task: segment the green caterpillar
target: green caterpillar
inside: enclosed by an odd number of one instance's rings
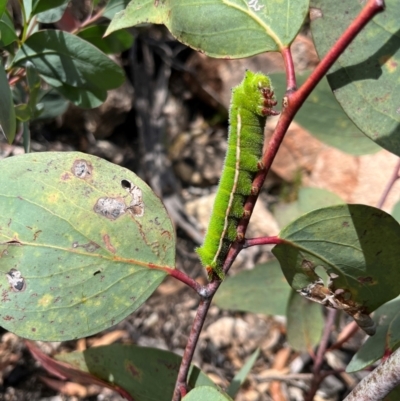
[[[213,208],[207,232],[202,246],[196,249],[202,263],[210,274],[214,272],[223,279],[222,267],[230,246],[236,240],[238,223],[244,212],[243,206],[246,198],[254,192],[252,182],[256,174],[261,169],[260,160],[262,156],[264,140],[264,128],[267,116],[277,114],[272,108],[276,103],[269,78],[263,74],[247,71],[244,79],[241,84],[234,88],[232,92],[232,98],[229,112],[230,128],[228,139],[228,147],[223,170]]]

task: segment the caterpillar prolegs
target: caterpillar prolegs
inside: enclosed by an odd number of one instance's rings
[[[213,271],[222,278],[222,266],[231,245],[236,239],[238,223],[244,212],[243,206],[247,197],[252,194],[252,182],[260,167],[260,160],[262,155],[264,140],[264,128],[267,116],[277,114],[272,108],[276,103],[269,78],[263,74],[247,71],[244,79],[238,86],[233,89],[229,114],[230,126],[228,140],[228,147],[223,170],[215,200],[208,228],[205,237],[203,245],[196,249],[202,263],[209,272]]]

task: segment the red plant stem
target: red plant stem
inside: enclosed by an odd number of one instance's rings
[[[328,311],[324,329],[322,338],[314,361],[313,374],[313,380],[312,378],[310,389],[308,393],[305,397],[305,401],[312,401],[317,391],[322,380],[326,377],[321,370],[322,365],[324,360],[324,356],[327,350],[330,336],[332,328],[334,324],[337,313],[337,309],[327,309]]]
[[[341,346],[354,336],[358,331],[359,330],[359,326],[354,322],[356,321],[353,321],[346,325],[339,335],[336,343],[333,344],[329,347],[328,351],[332,351],[332,350],[341,348]]]
[[[162,269],[165,271],[171,276],[177,279],[190,287],[200,295],[204,294],[204,286],[203,286],[195,280],[193,279],[185,273],[176,268],[172,269],[170,268],[169,268]]]
[[[376,207],[381,209],[385,202],[391,190],[395,183],[400,177],[400,159],[399,159],[394,169],[391,177],[377,205],[378,206]]]
[[[184,353],[181,365],[178,374],[177,381],[175,387],[173,396],[172,401],[178,401],[185,396],[188,391],[187,384],[187,377],[190,366],[193,356],[199,337],[202,328],[209,308],[211,303],[212,297],[201,299],[191,330]]]
[[[372,372],[359,383],[355,387],[347,397],[342,401],[375,401],[384,399],[394,388],[400,384],[400,348],[395,351],[382,363]]]
[[[90,17],[84,21],[80,25],[72,31],[71,30],[71,34],[75,34],[77,33],[84,28],[92,24],[102,17],[105,10],[105,7],[103,7],[94,15]]]
[[[243,245],[243,248],[247,248],[253,246],[260,245],[275,244],[273,245],[279,244],[284,242],[284,240],[283,240],[277,236],[274,236],[270,237],[260,237],[256,238],[246,239]]]
[[[286,89],[287,93],[295,91],[297,89],[297,85],[295,73],[293,60],[290,48],[286,47],[281,49],[281,55],[282,55],[285,67],[286,75]]]

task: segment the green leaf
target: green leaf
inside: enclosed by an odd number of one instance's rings
[[[323,78],[307,99],[295,117],[295,120],[312,135],[327,145],[334,147],[344,152],[354,155],[362,155],[374,153],[382,149],[365,135],[357,127],[349,118],[340,106],[334,96],[326,79]],[[282,73],[270,74],[270,76],[278,99],[284,96],[286,89],[286,75]],[[308,77],[309,73],[296,76],[298,86],[302,85]]]
[[[22,122],[26,122],[30,120],[31,118],[31,109],[28,104],[20,104],[16,106],[15,107],[15,114],[17,119]]]
[[[40,94],[40,98],[39,103],[43,110],[35,119],[52,119],[61,115],[67,110],[69,103],[64,97],[59,94],[56,90],[50,89],[51,90],[44,91]]]
[[[7,76],[5,72],[4,68],[0,63],[0,94],[1,92],[0,101],[0,130],[4,135],[9,143],[12,143],[15,137],[16,127],[16,120],[12,96],[8,82]]]
[[[106,100],[107,96],[107,91],[100,88],[93,88],[89,90],[74,87],[65,83],[61,83],[57,80],[52,79],[48,77],[44,77],[44,80],[50,85],[58,92],[73,103],[78,106],[82,108],[94,108],[99,106]]]
[[[236,396],[241,386],[246,379],[248,374],[253,367],[258,357],[260,352],[258,347],[253,353],[247,360],[246,362],[240,370],[234,377],[231,382],[226,391],[229,396],[233,398]]]
[[[400,156],[400,118],[398,98],[399,85],[400,47],[400,37],[398,33],[400,28],[400,8],[397,0],[387,0],[385,11],[376,16],[357,36],[344,53],[333,66],[327,76],[330,85],[337,99],[347,114],[359,128],[363,132],[380,146]],[[312,20],[311,25],[313,36],[318,53],[322,57],[361,11],[365,3],[354,0],[343,2],[335,2],[328,0],[312,0],[312,6],[318,9],[321,17]]]
[[[247,57],[267,51],[278,51],[282,48],[288,46],[293,41],[300,29],[308,12],[308,0],[299,0],[295,2],[288,0],[200,0],[169,0],[158,2],[151,0],[139,0],[130,2],[125,10],[116,14],[107,30],[107,34],[120,29],[144,23],[164,24],[179,41],[212,57],[223,57],[238,58]]]
[[[66,32],[51,30],[45,30],[36,33],[29,37],[22,47],[17,53],[14,60],[14,65],[24,66],[27,61],[32,62],[43,79],[51,85],[57,88],[63,95],[76,104],[85,107],[91,107],[92,103],[87,100],[87,95],[82,95],[88,93],[97,99],[96,106],[106,99],[106,91],[120,86],[125,78],[123,70],[95,47],[82,39]]]
[[[32,3],[32,11],[31,16],[41,13],[43,13],[49,10],[57,8],[62,7],[65,9],[68,4],[69,0],[33,0]],[[46,22],[44,21],[39,21],[42,22]],[[56,21],[51,21],[54,22]]]
[[[0,0],[0,17],[2,16],[6,8],[7,2],[7,0]]]
[[[166,275],[164,268],[175,268],[175,238],[173,226],[161,202],[151,189],[132,172],[96,157],[75,152],[33,153],[1,160],[0,193],[0,252],[2,256],[0,283],[2,290],[2,302],[0,308],[0,320],[5,328],[23,337],[48,341],[58,341],[87,336],[112,326],[137,309],[154,291]]]
[[[272,251],[279,261],[286,278],[294,290],[301,290],[316,282],[319,277],[315,272],[316,267],[322,267],[332,278],[331,292],[340,291],[339,299],[346,305],[351,305],[367,314],[371,312],[400,293],[400,271],[398,267],[398,261],[400,257],[400,249],[398,245],[400,240],[400,227],[393,217],[379,209],[364,205],[339,205],[313,211],[301,217],[283,229],[279,235],[285,242],[274,247]]]
[[[322,313],[322,307],[317,303],[309,301],[292,290],[287,309],[287,335],[288,341],[293,349],[300,351],[310,352],[320,341],[324,324],[324,319]]]
[[[323,207],[336,205],[339,204],[343,204],[344,202],[339,196],[327,190],[316,188],[306,188],[306,187],[299,190],[297,201],[289,203],[279,203],[273,208],[274,215],[280,227],[284,227],[285,226],[295,219],[306,213]]]
[[[124,10],[130,1],[131,0],[110,0],[106,6],[105,10],[104,11],[103,16],[109,19],[112,19],[116,13],[121,11]]]
[[[49,89],[51,90],[43,91],[39,96],[39,101],[38,105],[40,104],[43,110],[39,115],[34,118],[38,120],[47,119],[52,119],[61,115],[68,109],[69,102],[54,89]]]
[[[369,337],[367,340],[353,357],[346,369],[347,372],[353,372],[364,369],[378,360],[383,357],[386,352],[392,352],[399,347],[400,343],[400,296],[383,305],[374,313],[373,320],[378,324],[376,333],[373,337]]]
[[[211,401],[234,401],[228,395],[221,392],[221,391],[209,386],[200,386],[192,390],[184,397],[183,397],[182,401],[206,401],[204,400]]]
[[[129,345],[114,344],[109,346],[94,347],[82,352],[75,352],[56,355],[56,359],[70,364],[76,368],[90,373],[99,378],[123,388],[137,401],[171,400],[178,371],[181,361],[181,357],[171,352],[158,349],[148,348]],[[190,387],[201,386],[215,386],[211,380],[199,369],[192,365],[189,371],[188,379]]]
[[[0,43],[1,47],[4,47],[18,40],[18,37],[15,31],[14,25],[12,20],[10,18],[7,13],[5,13],[1,16],[0,21]]]
[[[43,23],[50,24],[59,21],[62,17],[68,5],[69,0],[64,0],[64,3],[58,7],[49,9],[45,11],[41,12],[37,15],[37,21]]]
[[[395,204],[391,213],[392,216],[399,222],[400,222],[400,201]]]
[[[254,313],[260,313],[268,315],[285,315],[287,304],[291,290],[284,277],[277,261],[274,261],[256,266],[253,270],[244,271],[239,273],[234,276],[226,278],[217,292],[214,298],[214,302],[223,309],[244,311]]]
[[[35,0],[23,0],[23,5],[25,13],[25,22],[29,20],[31,16],[32,11],[33,3]]]
[[[133,36],[128,32],[124,30],[114,32],[108,36],[104,38],[103,37],[107,29],[108,25],[95,25],[87,28],[79,32],[78,36],[92,44],[98,48],[102,51],[107,54],[113,54],[120,53],[128,49],[132,46],[133,42]]]

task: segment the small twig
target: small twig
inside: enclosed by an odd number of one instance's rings
[[[211,303],[211,298],[203,298],[200,302],[198,307],[196,316],[193,323],[190,334],[188,338],[186,346],[178,374],[177,380],[172,401],[178,401],[185,396],[188,391],[187,384],[187,377],[190,366],[194,353],[199,337],[200,333],[206,317],[209,308]]]
[[[391,177],[388,183],[387,184],[385,189],[378,203],[377,204],[377,208],[382,208],[391,190],[395,183],[400,177],[400,159],[399,159],[394,169]]]
[[[287,93],[295,91],[297,89],[297,85],[294,67],[293,59],[292,54],[290,48],[283,48],[281,51],[281,55],[282,55],[285,67],[286,75],[286,91]]]
[[[382,363],[372,372],[359,383],[343,401],[375,401],[384,399],[394,388],[400,384],[400,349],[397,349]]]
[[[359,329],[359,327],[355,321],[351,321],[348,325],[347,324],[338,336],[336,343],[332,344],[327,351],[330,351],[341,348],[341,346],[345,343],[356,334]]]
[[[266,245],[271,244],[276,245],[284,242],[284,240],[283,240],[277,236],[273,236],[269,237],[268,236],[266,237],[262,237],[247,239],[244,241],[243,248],[248,248],[252,246],[261,245]]]
[[[75,34],[82,30],[84,28],[92,24],[102,17],[105,9],[105,7],[103,7],[94,15],[88,18],[79,25],[78,27],[71,31],[71,34]]]
[[[176,268],[173,269],[169,268],[164,268],[163,270],[167,272],[169,275],[173,277],[192,288],[195,291],[200,295],[204,295],[205,293],[205,287],[200,284],[185,273],[180,270]]]
[[[321,372],[321,368],[323,363],[325,354],[327,350],[330,336],[332,328],[334,324],[337,313],[337,309],[328,309],[328,311],[324,329],[321,341],[314,361],[313,372],[313,378],[311,384],[310,389],[308,393],[305,397],[305,401],[312,401],[318,389],[321,382],[326,376],[325,372]]]

